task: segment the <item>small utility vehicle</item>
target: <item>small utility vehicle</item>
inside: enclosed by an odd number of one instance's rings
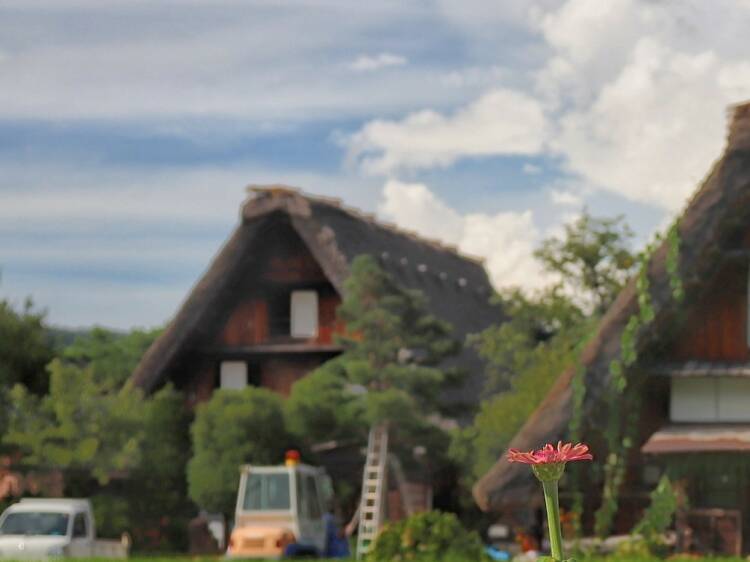
[[[226,556],[241,558],[280,558],[284,556],[322,556],[331,557],[348,555],[348,546],[345,539],[338,534],[332,517],[328,512],[332,498],[332,488],[330,479],[323,469],[299,463],[299,455],[289,452],[284,466],[257,466],[247,465],[242,467],[236,507],[235,525],[230,538]]]

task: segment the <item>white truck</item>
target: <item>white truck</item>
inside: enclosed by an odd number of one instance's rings
[[[0,557],[15,559],[41,559],[50,557],[101,558],[127,558],[129,551],[129,541],[124,538],[120,540],[102,540],[96,539],[93,513],[90,501],[85,499],[23,499],[9,507],[0,516]]]

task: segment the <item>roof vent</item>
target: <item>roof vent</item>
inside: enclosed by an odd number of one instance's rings
[[[466,279],[462,277],[458,279],[458,285],[461,287],[466,287],[468,283]]]
[[[389,252],[385,251],[384,250],[381,254],[381,258],[384,260],[386,260],[390,258]]]
[[[445,272],[440,272],[439,276],[441,280],[446,281],[448,278],[448,274]]]
[[[417,268],[419,272],[424,273],[428,270],[427,265],[423,264],[419,264]]]
[[[408,259],[406,257],[402,257],[400,260],[400,264],[404,266],[406,266],[408,263]]]

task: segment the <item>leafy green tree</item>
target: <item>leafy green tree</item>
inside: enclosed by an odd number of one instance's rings
[[[240,466],[244,464],[278,464],[283,461],[285,452],[291,443],[291,439],[285,427],[281,397],[268,389],[248,387],[242,390],[217,390],[208,402],[198,405],[191,432],[194,453],[187,466],[187,474],[189,495],[200,507],[229,515],[233,511],[238,487]]]
[[[368,427],[386,421],[390,423],[390,446],[406,468],[425,468],[424,458],[429,458],[429,470],[435,475],[449,468],[447,454],[450,438],[436,423],[445,411],[442,397],[460,380],[461,374],[443,367],[443,361],[460,350],[460,344],[453,339],[450,325],[428,313],[425,298],[420,292],[404,289],[369,256],[360,256],[352,262],[350,275],[345,284],[345,296],[336,313],[346,326],[346,333],[338,339],[345,349],[340,356],[327,362],[294,385],[285,409],[288,426],[298,439],[308,445],[335,439],[366,439]],[[356,481],[337,481],[337,497],[345,503],[347,499],[354,500],[360,484],[358,476]],[[427,457],[415,458],[414,452],[418,446],[427,451]]]
[[[44,368],[53,356],[53,351],[46,333],[44,322],[44,313],[35,311],[31,301],[27,300],[22,310],[18,311],[6,300],[0,300],[0,390],[11,387],[16,383],[25,384],[33,393],[44,393],[47,387],[47,374]]]
[[[92,368],[98,382],[106,382],[109,388],[118,388],[123,385],[132,373],[143,355],[161,332],[161,328],[146,330],[136,329],[124,334],[112,331],[99,327],[95,327],[88,333],[75,339],[73,343],[62,351],[62,358],[67,362]]]
[[[187,524],[197,509],[188,498],[185,468],[190,456],[189,416],[184,403],[184,397],[169,384],[145,401],[143,416],[143,437],[140,444],[140,461],[127,471],[127,477],[114,480],[104,487],[99,486],[81,492],[92,496],[98,519],[98,533],[103,537],[118,538],[124,530],[132,536],[134,549],[141,550],[175,552],[187,548]]]
[[[521,369],[513,379],[509,390],[497,394],[483,401],[472,427],[456,435],[452,448],[452,455],[464,464],[466,472],[472,480],[481,476],[491,467],[548,392],[561,373],[575,362],[576,345],[581,338],[585,325],[557,335],[549,340],[540,343],[524,354]]]
[[[140,392],[127,385],[114,392],[98,383],[93,368],[83,368],[54,359],[49,365],[50,381],[48,394],[42,397],[31,394],[22,384],[15,385],[11,391],[8,412],[8,427],[3,441],[8,445],[16,447],[24,453],[24,463],[31,467],[40,468],[87,471],[101,483],[107,483],[113,474],[134,467],[139,460],[140,444],[143,438],[143,398]]]
[[[480,476],[493,464],[547,393],[562,372],[575,364],[580,344],[601,312],[607,307],[624,283],[634,264],[634,259],[626,245],[633,234],[620,217],[612,219],[593,217],[585,210],[583,215],[567,226],[562,237],[545,239],[535,254],[545,268],[561,277],[561,283],[530,295],[517,288],[504,291],[496,297],[508,318],[502,323],[489,328],[468,340],[488,363],[488,391],[491,396],[483,402],[472,426],[454,433],[450,451],[452,457],[463,466],[467,485]]]
[[[188,497],[186,467],[191,455],[191,447],[189,431],[189,415],[186,409],[183,395],[169,385],[158,391],[146,401],[143,422],[143,437],[141,442],[140,461],[130,472],[122,494],[127,499],[130,529],[136,547],[175,552],[187,548],[187,527],[189,520],[195,513],[195,507]]]
[[[344,439],[364,435],[367,425],[363,418],[363,408],[357,396],[348,390],[346,374],[338,361],[324,368],[319,368],[295,383],[289,397],[284,403],[285,418],[289,432],[311,444],[337,439]]]
[[[22,463],[26,469],[40,470],[59,469],[65,473],[66,494],[92,496],[100,519],[100,534],[114,538],[127,530],[134,539],[134,548],[176,551],[185,547],[187,522],[194,512],[194,507],[187,494],[185,467],[190,455],[189,420],[182,395],[169,385],[148,398],[125,381],[156,334],[157,330],[146,332],[137,330],[126,335],[96,328],[59,351],[60,358],[49,362],[49,394],[38,396],[19,383],[9,392],[7,408],[8,430],[4,438],[5,445],[23,452]]]
[[[458,380],[456,374],[445,370],[441,365],[444,360],[457,352],[460,346],[452,337],[450,325],[428,313],[425,298],[420,292],[405,289],[384,271],[371,256],[359,256],[353,261],[350,275],[345,284],[345,297],[337,312],[338,316],[346,325],[346,334],[338,337],[345,350],[340,356],[322,365],[307,380],[303,379],[293,387],[290,403],[291,427],[310,428],[317,439],[329,431],[335,434],[340,424],[358,417],[365,426],[394,417],[423,416],[440,411],[442,393]],[[335,412],[342,405],[341,413]]]
[[[565,295],[560,285],[555,285],[529,296],[517,287],[500,292],[493,301],[500,306],[507,316],[506,321],[490,327],[478,334],[469,337],[468,343],[474,346],[487,364],[487,382],[486,393],[490,395],[509,390],[511,381],[537,360],[540,350],[545,349],[543,344],[552,340],[559,334],[564,334],[579,327],[587,316],[569,296]]]
[[[603,313],[611,303],[633,271],[636,261],[628,246],[634,234],[622,217],[606,218],[593,217],[585,208],[580,217],[566,226],[563,238],[553,237],[547,238],[534,253],[548,272],[559,274],[565,286],[594,308],[597,313]]]

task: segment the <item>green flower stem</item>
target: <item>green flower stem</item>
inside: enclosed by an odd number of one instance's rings
[[[550,539],[551,555],[553,559],[559,562],[563,562],[563,549],[558,496],[558,480],[547,480],[542,482],[546,506],[549,532]]]

